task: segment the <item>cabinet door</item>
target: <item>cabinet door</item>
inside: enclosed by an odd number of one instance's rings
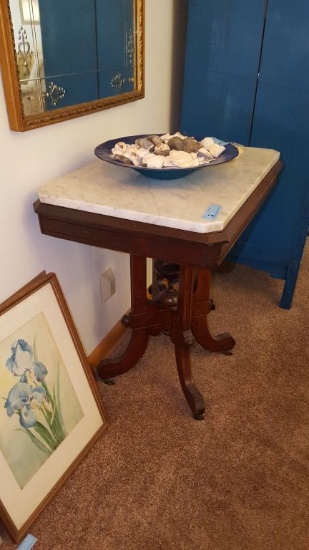
[[[262,0],[215,0],[191,0],[189,4],[189,12],[182,115],[181,128],[183,132],[201,137],[214,136],[227,141],[235,141],[245,144],[249,143],[262,39],[266,1]]]
[[[285,278],[292,277],[298,269],[306,236],[308,232],[309,214],[309,176],[308,169],[309,131],[309,44],[308,39],[309,17],[309,2],[305,0],[269,0],[267,14],[252,131],[250,146],[272,148],[278,150],[285,165],[277,187],[272,195],[238,243],[239,253],[238,257],[268,270],[275,276]]]
[[[309,43],[308,39],[309,17],[309,2],[305,0],[282,0],[230,1],[190,0],[181,129],[185,132],[198,136],[212,135],[228,141],[236,141],[245,145],[275,149],[280,151],[285,167],[280,177],[279,184],[231,252],[231,258],[268,272],[286,281],[280,305],[290,308],[309,223],[309,179],[307,165],[307,154],[309,143]]]

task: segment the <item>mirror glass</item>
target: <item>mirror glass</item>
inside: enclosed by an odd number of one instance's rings
[[[10,124],[13,130],[26,130],[108,108],[144,97],[143,70],[143,18],[144,4],[143,0],[0,0],[1,28],[3,47],[1,63]]]

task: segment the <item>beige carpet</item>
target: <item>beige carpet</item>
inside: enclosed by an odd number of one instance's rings
[[[153,337],[143,358],[133,370],[117,379],[114,386],[99,385],[111,422],[109,428],[32,527],[31,532],[38,540],[34,548],[38,550],[60,549],[145,550],[309,550],[308,508],[309,502],[308,419],[309,313],[309,247],[303,260],[292,309],[284,310],[277,307],[284,283],[242,265],[224,267],[214,276],[212,296],[217,309],[209,315],[213,333],[230,330],[237,342],[232,356],[205,353],[198,345],[192,349],[192,361],[196,384],[205,396],[207,413],[204,421],[194,421],[178,384],[172,345],[166,336]],[[16,548],[1,525],[2,550]]]

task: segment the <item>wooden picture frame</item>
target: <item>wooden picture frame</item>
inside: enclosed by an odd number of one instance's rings
[[[0,517],[15,541],[19,542],[42,510],[70,475],[108,425],[107,417],[93,373],[88,362],[56,275],[43,272],[0,306],[0,468],[1,474],[0,497]]]
[[[45,97],[43,88],[41,93],[34,85],[31,93],[29,93],[27,78],[27,87],[23,86],[24,78],[20,78],[20,65],[18,57],[18,41],[19,23],[14,26],[13,15],[21,5],[21,19],[27,24],[32,24],[38,27],[40,16],[36,9],[30,10],[28,0],[0,0],[0,65],[9,123],[11,130],[22,132],[76,118],[136,101],[145,98],[145,55],[144,51],[145,37],[145,0],[134,0],[134,18],[132,22],[132,36],[134,47],[134,62],[132,66],[132,74],[125,76],[117,65],[111,76],[111,92],[105,96],[87,100],[62,107],[57,101],[52,109],[37,109],[28,112],[25,106],[32,101],[33,94],[35,106],[42,105],[41,101]],[[57,78],[57,75],[48,74],[47,85],[49,96],[58,97],[62,88],[61,84],[54,81],[50,83],[50,77]],[[37,73],[33,80],[32,84],[40,83],[42,79],[45,83],[45,76],[40,73],[40,64],[38,64]],[[71,18],[75,19],[79,12],[75,12],[65,23],[69,25]],[[130,55],[131,42],[128,35],[127,51]],[[122,88],[125,83],[131,82],[132,89]],[[76,42],[82,48],[83,42],[77,35]],[[105,13],[105,19],[109,22],[110,12]],[[37,51],[34,58],[40,58]],[[118,28],[112,33],[117,35]],[[86,73],[92,71],[89,66]],[[54,25],[50,25],[51,32]],[[110,55],[107,50],[108,60]],[[30,47],[33,51],[33,43]],[[50,85],[55,84],[56,88]]]

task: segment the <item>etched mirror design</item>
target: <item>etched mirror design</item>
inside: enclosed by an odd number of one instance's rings
[[[139,99],[144,98],[144,68],[143,64],[144,28],[144,0],[0,0],[1,46],[0,50],[2,75],[10,126],[12,130],[23,131],[83,115]]]

